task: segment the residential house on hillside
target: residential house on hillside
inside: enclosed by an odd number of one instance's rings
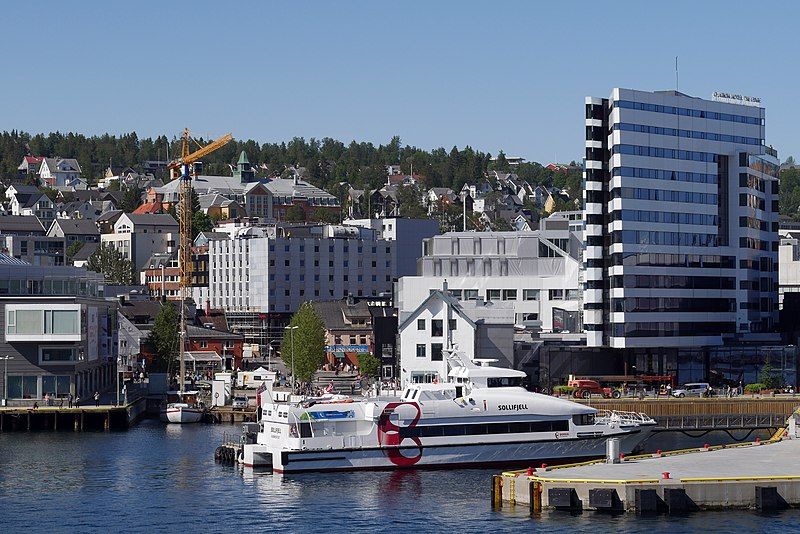
[[[85,219],[56,219],[49,228],[47,234],[48,237],[56,237],[65,238],[68,247],[73,241],[79,241],[85,243],[96,243],[100,241],[100,233],[96,225],[93,221]]]
[[[215,194],[202,195],[198,198],[201,210],[211,218],[217,220],[222,220],[239,218],[247,215],[245,211],[240,204],[221,195]]]
[[[338,214],[341,210],[340,202],[335,196],[296,177],[289,179],[277,178],[266,183],[265,187],[272,195],[272,216],[279,221],[285,220],[287,209],[293,206],[298,206],[302,208],[307,218],[311,217],[316,210],[320,210]]]
[[[12,215],[35,216],[39,218],[44,224],[48,224],[55,219],[56,210],[55,205],[51,199],[37,188],[29,186],[15,185],[10,186],[6,191],[6,196],[9,200]]]
[[[44,228],[38,218],[34,216],[5,216],[0,218],[0,252],[27,262],[32,265],[55,266],[65,264],[65,239],[46,237]]]
[[[452,189],[443,187],[435,187],[428,190],[423,198],[429,214],[439,210],[440,206],[453,204],[458,201],[458,197]]]
[[[179,242],[179,226],[176,220],[169,214],[132,214],[124,213],[116,220],[113,233],[101,234],[101,242],[112,246],[120,252],[133,263],[134,272],[140,272],[154,252],[172,252]]]
[[[23,157],[22,163],[18,167],[18,178],[22,180],[38,175],[41,164],[45,157],[28,155]]]
[[[86,189],[86,182],[81,179],[81,169],[76,159],[72,158],[44,158],[39,169],[39,177],[43,184],[53,187],[60,186],[72,186],[78,189]]]
[[[123,213],[121,210],[110,210],[100,215],[95,221],[96,224],[101,234],[113,233],[116,221],[120,218]]]

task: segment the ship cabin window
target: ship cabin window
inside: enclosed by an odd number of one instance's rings
[[[572,420],[573,418],[573,422],[576,426],[580,426],[595,425],[595,414],[591,413],[592,414],[583,414],[573,415]]]
[[[496,387],[522,387],[522,377],[491,377],[487,379],[487,387],[491,388]]]
[[[464,390],[463,386],[459,386],[461,385],[455,387],[455,392],[456,398],[464,397],[463,396],[463,390]]]
[[[456,398],[455,391],[448,389],[443,390],[435,390],[421,391],[420,398],[421,401],[444,400],[451,400]]]

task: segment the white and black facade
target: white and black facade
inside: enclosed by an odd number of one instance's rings
[[[765,109],[759,106],[693,98],[675,91],[654,92],[614,89],[610,98],[586,98],[586,146],[584,208],[586,224],[584,322],[588,346],[617,348],[712,347],[774,331],[777,315],[778,293],[778,161],[776,152],[765,145]]]

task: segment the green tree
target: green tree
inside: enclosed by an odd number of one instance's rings
[[[125,258],[123,254],[110,245],[101,245],[97,249],[88,259],[87,264],[87,269],[103,274],[106,282],[110,284],[127,285],[131,283],[133,270],[131,261]]]
[[[361,374],[373,378],[379,376],[380,365],[381,363],[380,359],[370,353],[358,353],[359,370]]]
[[[123,211],[129,213],[134,211],[141,205],[142,201],[141,202],[142,189],[134,186],[124,188],[121,202],[117,208]]]
[[[153,328],[149,334],[148,341],[153,351],[154,358],[151,369],[157,372],[168,372],[170,369],[170,364],[174,360],[179,348],[180,331],[179,318],[175,305],[171,302],[165,302],[162,306],[155,320]]]
[[[317,222],[329,224],[337,224],[341,222],[341,218],[340,214],[330,209],[322,208],[316,208],[311,215],[311,220]]]
[[[779,369],[774,368],[769,361],[766,361],[759,371],[758,378],[758,382],[765,385],[766,389],[774,389],[783,387],[784,383],[784,377]]]
[[[302,381],[310,381],[314,373],[321,367],[325,360],[325,330],[323,321],[316,312],[310,302],[304,302],[293,316],[289,326],[299,328],[286,331],[281,346],[281,357],[287,369],[291,369],[293,357],[296,378]],[[294,342],[294,353],[292,350]]]
[[[75,240],[67,247],[66,252],[67,257],[70,258],[74,257],[84,246],[84,242],[77,240]]]
[[[294,223],[298,222],[302,222],[306,220],[305,212],[301,206],[297,205],[293,205],[286,210],[285,221]]]

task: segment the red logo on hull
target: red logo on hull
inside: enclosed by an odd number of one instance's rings
[[[408,406],[413,407],[416,413],[412,420],[405,428],[415,428],[421,416],[420,408],[417,404],[411,403],[402,403],[398,402],[387,404],[378,420],[377,436],[379,445],[383,446],[388,448],[383,449],[388,459],[394,464],[400,467],[409,467],[417,463],[422,458],[422,445],[419,437],[401,437],[401,427],[390,420],[391,415],[395,412],[395,409],[401,406]],[[401,449],[397,448],[406,440],[410,440],[415,444],[419,451],[417,455],[413,456],[406,456],[402,454]]]

